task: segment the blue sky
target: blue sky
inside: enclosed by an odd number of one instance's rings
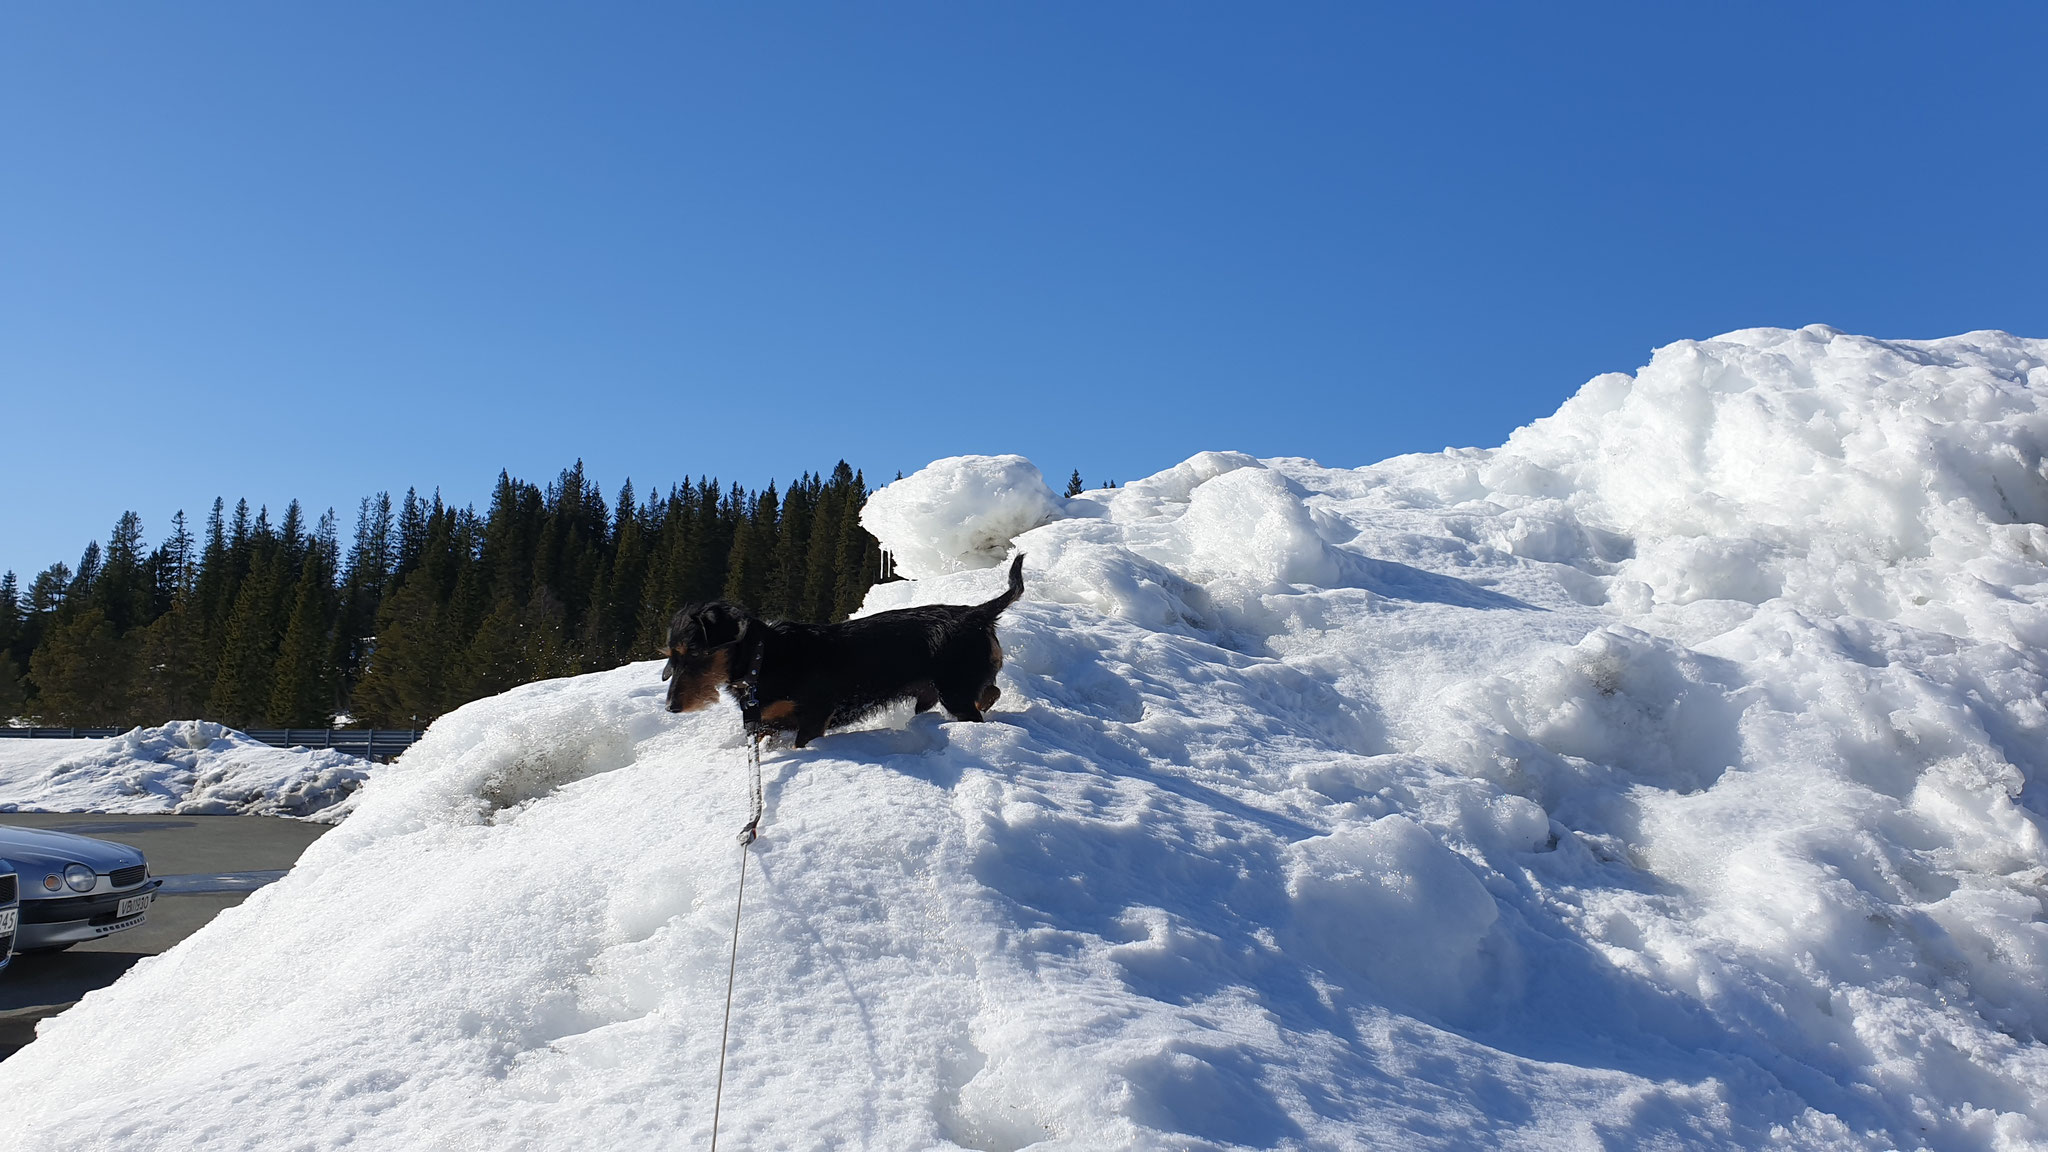
[[[30,577],[137,509],[153,542],[179,507],[199,520],[214,496],[337,508],[347,530],[360,495],[411,486],[481,503],[499,469],[543,481],[580,456],[609,492],[707,473],[755,486],[845,458],[879,480],[957,452],[1023,452],[1053,478],[1133,479],[1212,447],[1359,465],[1401,452],[1495,443],[1602,371],[1634,369],[1655,345],[1742,327],[1820,322],[1883,337],[1930,337],[1989,327],[2048,337],[2048,89],[2038,79],[2048,6],[1083,4],[651,5],[222,4],[12,5],[0,17],[0,370],[7,494],[0,498],[0,566]]]

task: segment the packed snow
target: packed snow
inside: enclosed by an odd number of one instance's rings
[[[767,817],[745,890],[720,1138],[734,1149],[1708,1148],[2048,1148],[2048,659],[2048,344],[1994,333],[1891,343],[1821,329],[1753,330],[1663,348],[1636,376],[1604,376],[1500,447],[1401,457],[1355,471],[1209,452],[1143,481],[1049,505],[1037,471],[1014,459],[948,459],[878,494],[868,524],[919,579],[877,586],[865,609],[986,599],[1002,585],[990,559],[1025,552],[1027,596],[1002,617],[1003,698],[983,725],[899,711],[767,759]],[[39,1040],[0,1066],[0,1098],[20,1102],[0,1148],[678,1148],[708,1141],[747,791],[735,710],[664,715],[656,664],[524,687],[441,719],[284,878],[41,1029]]]
[[[0,812],[162,813],[285,816],[333,823],[352,807],[353,795],[375,768],[370,762],[328,749],[273,748],[218,723],[193,720],[142,729],[105,739],[0,739]]]

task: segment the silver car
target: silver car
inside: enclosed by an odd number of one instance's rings
[[[6,859],[0,859],[0,970],[5,970],[11,958],[18,921],[18,878],[11,864]]]
[[[55,950],[133,928],[145,922],[146,910],[163,881],[151,877],[143,853],[128,845],[73,834],[0,824],[0,857],[11,862],[19,877],[19,919],[14,945],[16,952]]]

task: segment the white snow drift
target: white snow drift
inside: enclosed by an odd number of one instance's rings
[[[211,814],[289,816],[331,823],[346,813],[351,795],[368,779],[374,764],[333,750],[273,748],[218,723],[194,720],[135,730],[107,739],[0,739],[0,811]]]
[[[1004,697],[986,725],[896,714],[769,759],[767,827],[748,886],[721,1138],[735,1148],[2048,1148],[2048,711],[2047,344],[1993,333],[1893,344],[1816,329],[1748,331],[1663,349],[1636,377],[1604,376],[1500,448],[1403,457],[1356,471],[1210,452],[1142,482],[1049,505],[1037,472],[1018,460],[945,460],[879,495],[869,524],[921,580],[878,586],[867,609],[991,596],[1001,552],[1027,552],[1027,598],[1003,617]],[[745,788],[733,710],[667,717],[652,664],[523,688],[444,718],[284,880],[56,1020],[0,1070],[2,1148],[659,1148],[703,1145],[709,1131]]]

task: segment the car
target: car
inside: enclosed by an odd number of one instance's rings
[[[11,959],[18,922],[18,878],[12,865],[6,859],[0,859],[0,970],[4,970]]]
[[[0,857],[12,862],[19,878],[19,910],[14,945],[16,953],[57,950],[138,927],[146,920],[146,911],[162,881],[151,876],[143,852],[127,845],[69,833],[0,824]]]

